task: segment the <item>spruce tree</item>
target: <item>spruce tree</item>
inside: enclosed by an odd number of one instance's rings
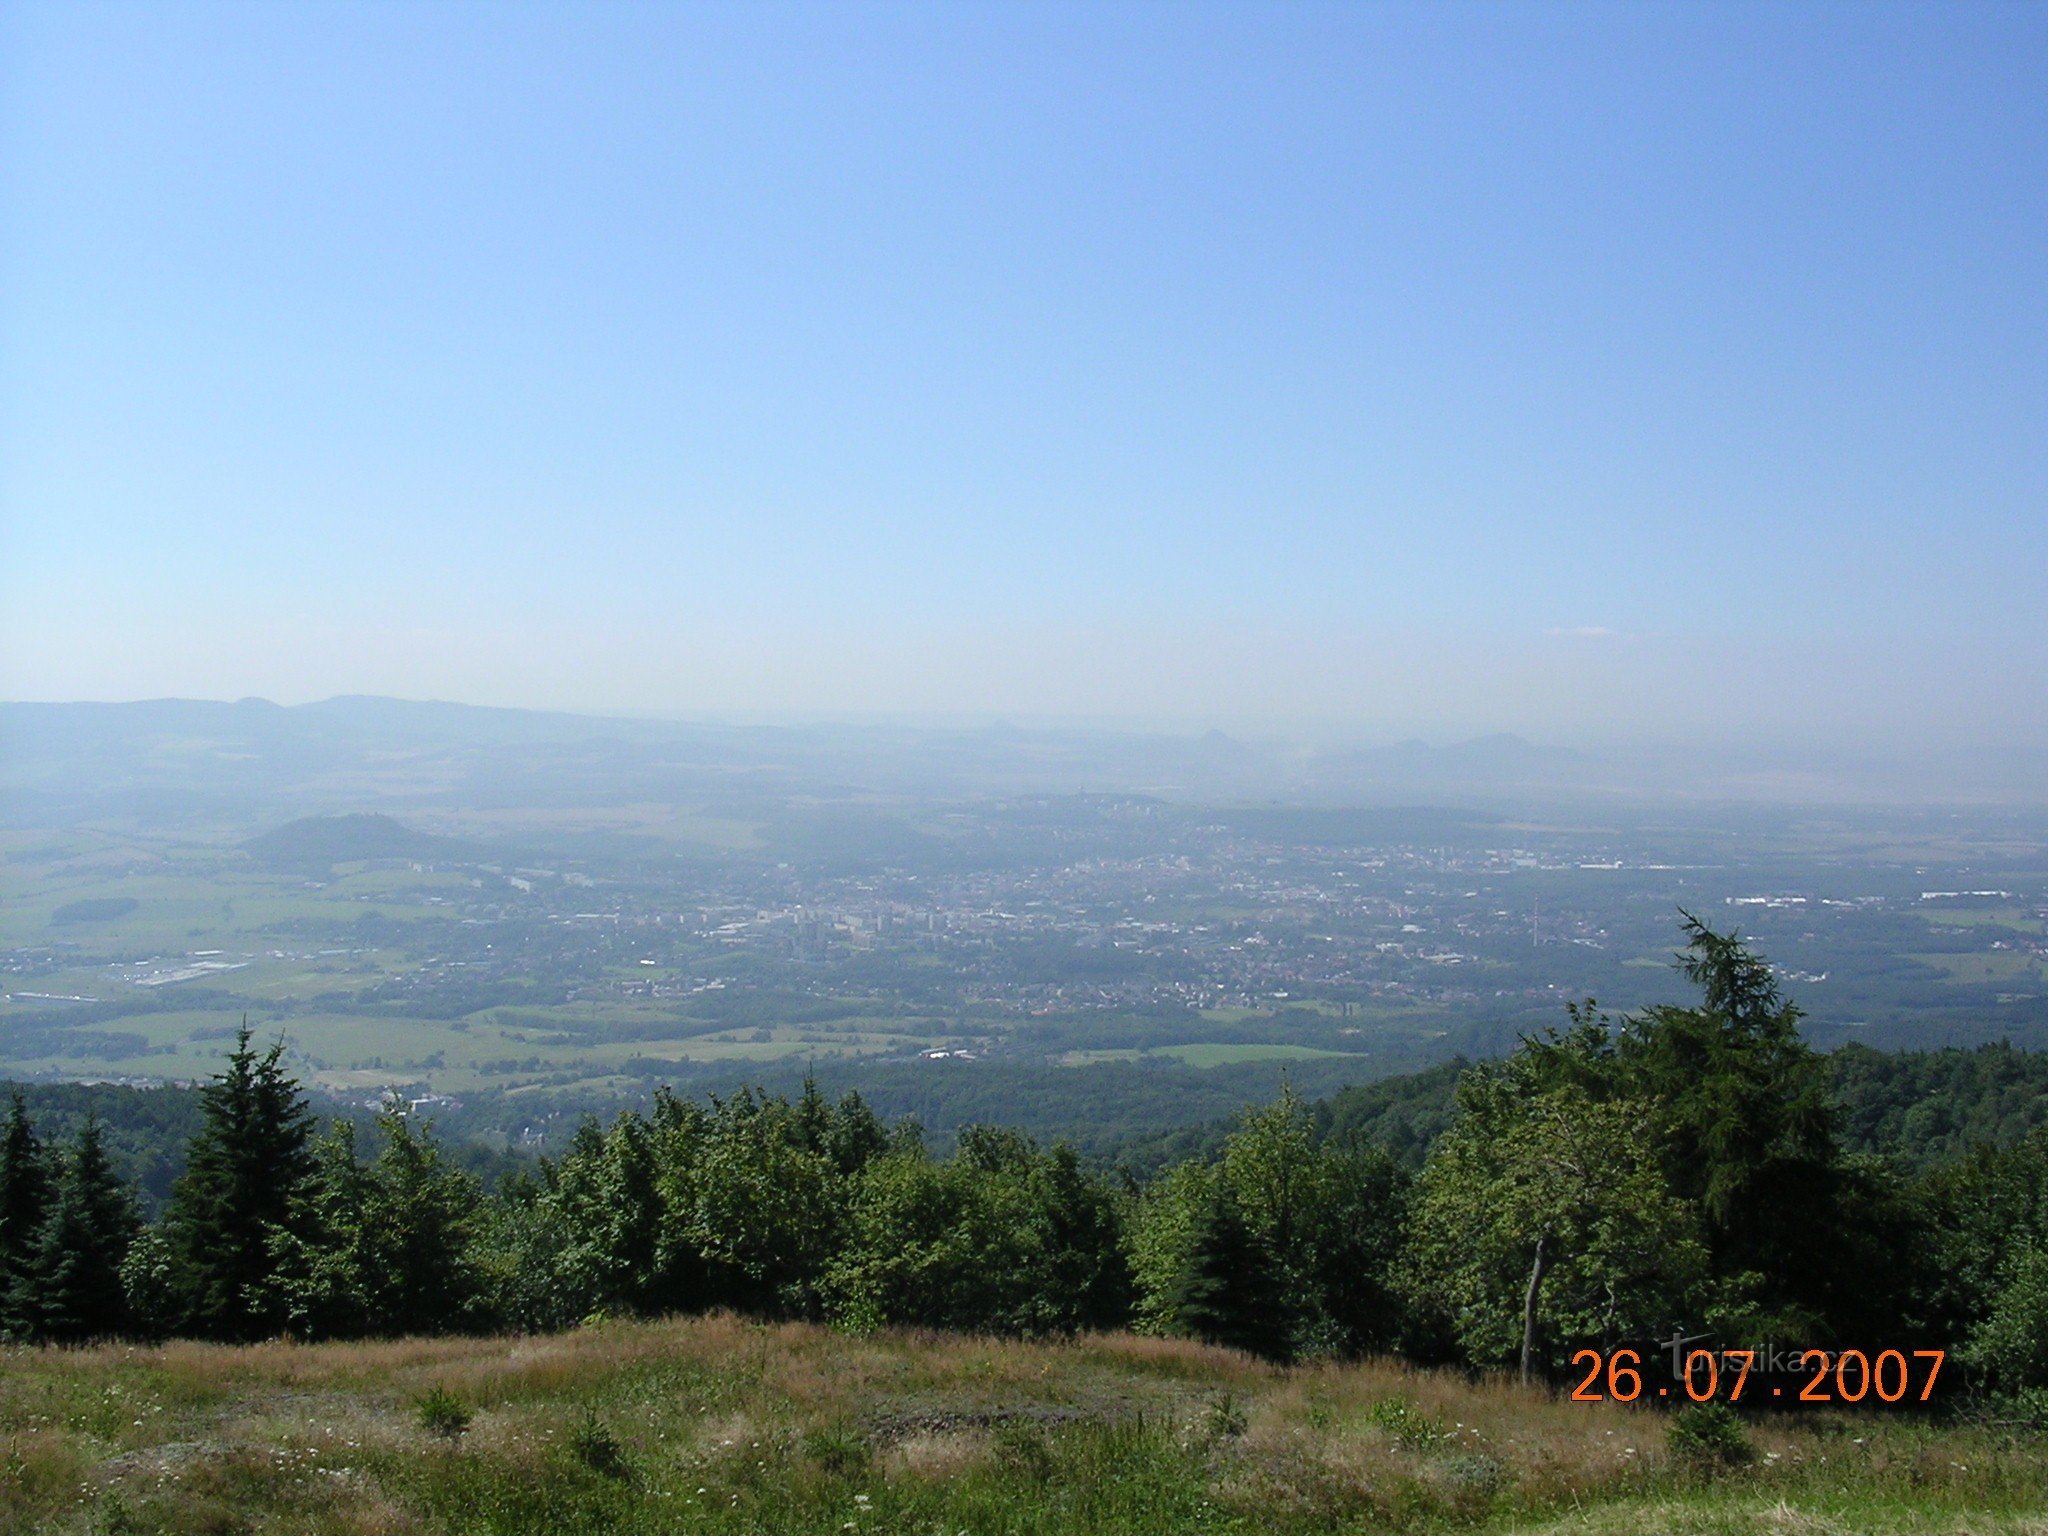
[[[48,1215],[39,1234],[33,1266],[17,1294],[16,1306],[29,1317],[35,1337],[55,1343],[78,1343],[123,1333],[127,1316],[121,1267],[139,1226],[132,1194],[116,1177],[107,1158],[99,1121],[88,1117],[70,1154],[63,1161]]]
[[[189,1146],[186,1172],[174,1187],[165,1222],[180,1331],[237,1342],[266,1336],[285,1321],[272,1258],[304,1209],[301,1193],[311,1170],[311,1118],[298,1083],[281,1066],[282,1039],[259,1056],[245,1022],[224,1072],[201,1091],[203,1126]]]
[[[1215,1344],[1240,1349],[1267,1359],[1286,1360],[1291,1354],[1288,1300],[1277,1280],[1275,1258],[1247,1225],[1232,1201],[1219,1195],[1199,1218],[1180,1274],[1167,1302],[1177,1332]]]
[[[24,1286],[33,1267],[38,1240],[50,1207],[50,1161],[30,1123],[21,1094],[15,1093],[5,1132],[0,1134],[0,1338],[27,1337],[31,1331],[30,1319],[16,1316],[12,1299],[18,1287]]]
[[[389,1113],[379,1121],[385,1145],[369,1170],[363,1214],[370,1312],[377,1331],[398,1334],[440,1334],[458,1331],[479,1321],[482,1281],[471,1248],[482,1196],[474,1178],[449,1164],[438,1141],[426,1129],[416,1130],[404,1116]]]
[[[1107,1187],[1084,1171],[1073,1149],[1062,1142],[1029,1170],[1036,1211],[1040,1326],[1056,1332],[1115,1329],[1128,1324],[1131,1301],[1131,1274],[1122,1246],[1116,1202]]]
[[[357,1156],[355,1126],[338,1119],[314,1147],[312,1174],[303,1182],[292,1221],[273,1235],[273,1281],[281,1308],[283,1326],[299,1338],[357,1337],[376,1330],[378,1320],[371,1313],[366,1212],[371,1178]]]
[[[388,1113],[378,1122],[385,1146],[367,1166],[357,1158],[354,1127],[339,1122],[319,1145],[316,1171],[302,1192],[300,1229],[284,1234],[277,1247],[277,1288],[285,1303],[287,1325],[296,1333],[312,1337],[452,1333],[483,1319],[484,1280],[471,1245],[482,1214],[482,1195],[473,1178],[448,1164],[437,1140],[397,1113]]]
[[[1880,1326],[1886,1311],[1868,1308],[1903,1271],[1869,1236],[1900,1218],[1885,1190],[1857,1178],[1840,1151],[1825,1062],[1800,1035],[1801,1009],[1780,994],[1775,972],[1735,935],[1718,933],[1686,913],[1687,954],[1681,969],[1702,992],[1701,1007],[1655,1006],[1626,1021],[1613,1050],[1624,1090],[1645,1106],[1672,1191],[1701,1210],[1711,1266],[1724,1287],[1723,1305],[1738,1309],[1753,1333],[1800,1330],[1805,1337],[1860,1339],[1859,1326]]]

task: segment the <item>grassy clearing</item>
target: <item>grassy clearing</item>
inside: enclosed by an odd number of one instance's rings
[[[1171,1059],[1192,1067],[1204,1068],[1258,1061],[1339,1058],[1364,1054],[1297,1045],[1253,1043],[1194,1043],[1150,1048],[1110,1048],[1067,1052],[1060,1060],[1066,1065],[1088,1065],[1102,1062],[1150,1059]]]
[[[678,1042],[627,1042],[597,1047],[583,1053],[579,1060],[598,1064],[639,1059],[682,1062],[766,1062],[816,1055],[828,1057],[853,1056],[915,1047],[935,1043],[921,1037],[843,1037],[810,1039],[790,1038],[763,1040],[700,1037]]]
[[[1998,927],[2026,934],[2040,935],[2043,931],[2043,922],[2018,908],[1999,909],[1923,910],[1918,914],[1932,926],[1952,928],[1979,927]]]
[[[814,1328],[712,1319],[600,1326],[558,1337],[238,1348],[192,1345],[0,1354],[0,1527],[12,1532],[338,1533],[819,1532],[1133,1533],[1447,1530],[1574,1532],[2041,1532],[2048,1509],[2048,1447],[2037,1437],[1895,1417],[1782,1417],[1752,1426],[1756,1463],[1711,1477],[1670,1459],[1659,1415],[1385,1364],[1276,1370],[1224,1351],[1119,1335],[1058,1346],[902,1334],[855,1340]]]
[[[1943,971],[1950,980],[1967,984],[2020,981],[2032,982],[2039,978],[2040,964],[2030,952],[2008,950],[1961,954],[1916,954],[1908,957]]]

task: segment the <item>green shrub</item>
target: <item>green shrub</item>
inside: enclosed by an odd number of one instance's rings
[[[2010,1262],[1992,1299],[1989,1314],[1970,1340],[1963,1357],[1983,1372],[1995,1389],[2009,1393],[2048,1387],[2048,1247],[2024,1250]]]
[[[459,1437],[471,1426],[473,1411],[445,1388],[437,1385],[415,1400],[415,1411],[420,1426],[429,1432],[451,1440]]]
[[[1445,1438],[1447,1433],[1441,1421],[1420,1412],[1401,1399],[1389,1398],[1374,1403],[1364,1416],[1368,1423],[1388,1433],[1398,1446],[1411,1450],[1425,1449]]]
[[[91,1529],[94,1536],[145,1536],[148,1529],[143,1520],[125,1500],[117,1493],[112,1495],[98,1507]]]
[[[1667,1445],[1672,1454],[1681,1461],[1698,1467],[1732,1466],[1749,1462],[1754,1453],[1740,1419],[1727,1405],[1715,1402],[1687,1405],[1674,1413],[1667,1428]]]
[[[629,1470],[624,1448],[613,1432],[592,1413],[588,1413],[570,1438],[569,1448],[573,1457],[588,1470],[605,1477],[624,1478]]]
[[[1989,1399],[1985,1402],[1989,1417],[2004,1425],[2036,1432],[2048,1431],[2048,1389],[2032,1388]]]

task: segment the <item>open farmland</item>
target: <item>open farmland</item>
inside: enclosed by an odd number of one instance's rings
[[[889,1078],[896,1110],[949,1116],[918,1084],[977,1110],[1044,1096],[1043,1069],[1117,1077],[1115,1094],[1146,1124],[1226,1110],[1289,1079],[1311,1092],[1507,1047],[1584,995],[1626,1009],[1672,995],[1671,944],[1681,906],[1738,926],[1762,948],[1803,1003],[1813,1039],[1902,1047],[2048,1040],[2043,940],[2048,864],[2037,829],[2012,819],[1814,823],[1747,812],[1741,844],[1710,820],[1512,821],[1489,814],[1380,811],[1256,812],[1128,795],[709,799],[598,812],[549,799],[479,812],[434,801],[432,773],[384,766],[383,794],[412,802],[407,814],[98,824],[8,831],[0,874],[0,1068],[15,1076],[187,1082],[208,1075],[238,1020],[284,1035],[304,1080],[337,1098],[535,1096],[595,1108],[668,1080],[714,1089],[817,1072],[847,1087]],[[510,1135],[529,1122],[508,1107],[497,1123]]]

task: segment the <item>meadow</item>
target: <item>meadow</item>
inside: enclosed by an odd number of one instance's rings
[[[919,1333],[847,1334],[715,1316],[655,1322],[596,1322],[563,1336],[16,1350],[0,1355],[0,1527],[28,1536],[99,1532],[393,1536],[433,1533],[1132,1533],[1349,1531],[2039,1533],[2048,1519],[2048,1438],[2030,1430],[1931,1420],[1910,1412],[1775,1414],[1747,1423],[1748,1460],[1704,1463],[1667,1446],[1668,1414],[1388,1362],[1278,1368],[1201,1344],[1117,1335],[1041,1344]]]

